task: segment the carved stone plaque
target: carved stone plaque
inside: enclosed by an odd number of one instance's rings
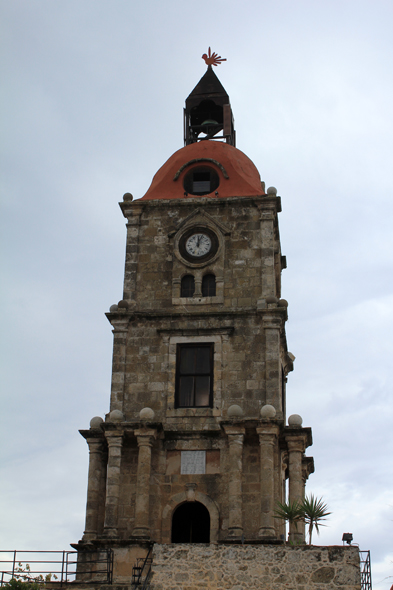
[[[181,474],[205,474],[206,470],[206,451],[181,451]]]

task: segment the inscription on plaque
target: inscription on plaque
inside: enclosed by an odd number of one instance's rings
[[[205,474],[206,470],[206,451],[181,451],[181,474]]]

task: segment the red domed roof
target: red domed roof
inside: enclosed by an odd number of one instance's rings
[[[184,176],[193,168],[204,166],[214,168],[219,177],[219,185],[216,190],[204,197],[220,198],[260,196],[265,194],[262,188],[259,172],[253,163],[243,152],[228,144],[209,140],[205,140],[188,145],[173,154],[154,176],[150,187],[142,199],[146,200],[157,199],[183,199],[201,195],[185,195],[185,190],[183,184]]]

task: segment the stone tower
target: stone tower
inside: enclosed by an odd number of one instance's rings
[[[81,556],[88,551],[112,548],[115,555],[115,575],[120,582],[129,576],[134,560],[151,541],[158,546],[178,543],[257,546],[281,544],[286,531],[282,522],[274,518],[275,503],[303,498],[306,479],[313,470],[313,459],[305,457],[305,449],[312,444],[311,428],[303,428],[300,416],[294,415],[286,422],[286,380],[295,360],[287,347],[285,328],[288,304],[281,296],[281,273],[287,262],[281,252],[278,217],[282,205],[275,188],[266,189],[253,162],[235,146],[234,122],[229,97],[210,66],[186,101],[184,116],[185,146],[172,155],[155,175],[147,193],[135,202],[128,192],[120,206],[128,224],[123,299],[106,314],[114,333],[112,380],[110,410],[105,419],[93,418],[90,429],[81,431],[89,446],[90,457],[85,532],[76,546]],[[292,538],[302,540],[305,534],[302,528],[290,531]]]

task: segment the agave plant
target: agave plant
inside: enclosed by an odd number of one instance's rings
[[[322,498],[316,498],[311,494],[310,496],[305,498],[301,501],[294,500],[293,502],[289,501],[283,503],[277,502],[274,516],[294,525],[296,530],[299,521],[303,521],[308,525],[309,543],[311,546],[312,538],[314,527],[319,535],[319,526],[325,526],[321,521],[331,514],[328,510],[326,503],[324,503]]]
[[[311,545],[313,528],[319,535],[319,526],[327,526],[320,522],[332,513],[328,511],[327,504],[323,502],[323,498],[316,498],[311,493],[310,497],[305,497],[302,503],[300,508],[302,513],[303,518],[308,525],[309,539],[309,545]]]
[[[277,501],[277,507],[275,510],[274,518],[279,518],[286,521],[290,524],[294,524],[297,530],[297,523],[304,518],[303,512],[302,505],[299,501],[295,500],[291,503],[289,499],[288,502],[281,503]]]

